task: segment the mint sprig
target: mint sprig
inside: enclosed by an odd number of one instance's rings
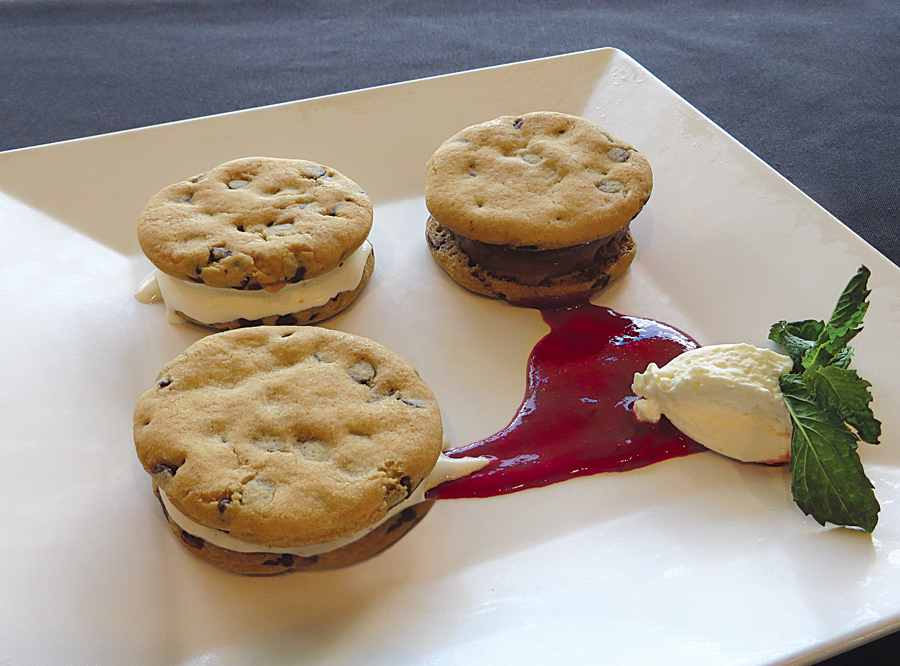
[[[828,522],[838,525],[859,527],[869,532],[876,526],[880,507],[875,497],[872,484],[866,476],[857,452],[858,440],[877,445],[882,427],[871,411],[870,384],[849,367],[854,349],[847,344],[861,331],[870,292],[866,286],[871,272],[863,265],[845,288],[828,322],[813,320],[781,321],[770,327],[769,338],[783,347],[794,362],[793,371],[781,377],[780,384],[793,424],[790,461],[793,497],[800,509],[823,525]]]

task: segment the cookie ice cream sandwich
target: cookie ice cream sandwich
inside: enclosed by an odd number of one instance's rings
[[[185,320],[221,330],[256,325],[293,325],[321,321],[340,312],[356,299],[374,270],[374,253],[367,239],[373,220],[372,204],[366,193],[353,181],[329,167],[303,160],[254,157],[230,161],[194,178],[166,187],[148,202],[137,225],[141,249],[157,269],[140,288],[138,299],[148,303],[162,298],[173,323]]]
[[[479,458],[450,459],[442,453],[442,418],[433,393],[412,366],[400,356],[371,340],[319,327],[246,327],[204,337],[163,368],[155,385],[138,400],[134,416],[134,439],[139,459],[150,478],[172,532],[191,553],[224,569],[241,574],[272,574],[292,570],[318,570],[352,564],[384,550],[408,532],[428,512],[434,501],[425,498],[426,491],[442,482],[480,469],[487,461]]]
[[[630,144],[612,136],[595,124],[583,118],[556,112],[535,112],[517,116],[506,116],[466,128],[444,142],[428,161],[425,184],[426,205],[430,214],[426,227],[426,237],[434,259],[457,283],[479,294],[520,302],[569,297],[595,292],[622,274],[634,259],[635,245],[628,226],[650,197],[653,177],[647,159]]]

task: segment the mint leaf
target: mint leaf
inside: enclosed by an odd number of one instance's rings
[[[841,295],[831,317],[816,341],[816,345],[807,352],[802,361],[803,368],[812,368],[831,364],[834,357],[842,353],[849,343],[862,329],[861,325],[868,306],[867,299],[870,293],[866,285],[871,272],[863,265],[848,284]]]
[[[824,410],[833,412],[855,429],[859,438],[868,443],[877,444],[881,431],[881,424],[874,416],[869,406],[872,397],[868,390],[871,384],[858,376],[855,370],[833,365],[803,372],[803,379],[817,405]]]
[[[880,509],[874,495],[873,486],[865,474],[857,453],[858,440],[877,445],[881,432],[881,425],[871,410],[870,384],[849,368],[854,350],[848,344],[861,330],[870,292],[866,285],[871,272],[863,265],[845,287],[828,322],[814,320],[782,321],[770,327],[769,338],[784,348],[794,362],[793,371],[780,377],[780,385],[792,419],[791,463],[793,496],[799,507],[822,524],[829,522],[839,525],[857,526],[870,531],[874,529]]]
[[[880,508],[873,491],[873,486],[866,476],[856,451],[858,438],[833,411],[820,409],[801,375],[792,373],[781,376],[780,385],[792,419],[793,427],[791,450],[792,491],[794,499],[800,509],[823,525],[828,522],[838,525],[859,527],[869,532],[873,531],[877,523]]]
[[[861,266],[845,288],[837,304],[827,325],[830,329],[847,331],[855,327],[861,326],[868,304],[866,300],[872,291],[867,288],[867,282],[871,272],[865,266]]]
[[[842,368],[847,368],[849,365],[855,350],[848,346],[836,354],[832,360],[829,367],[834,366]]]
[[[784,347],[787,353],[794,360],[794,372],[803,372],[802,360],[809,350],[815,346],[816,342],[825,329],[825,322],[818,320],[802,320],[793,322],[781,321],[776,323],[770,329],[768,338]]]

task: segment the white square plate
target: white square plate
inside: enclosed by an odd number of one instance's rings
[[[0,266],[4,360],[0,542],[0,661],[19,664],[601,664],[807,664],[900,626],[900,453],[891,396],[900,395],[900,368],[893,343],[900,319],[900,270],[623,53],[601,49],[0,154],[0,223],[8,254]],[[547,330],[538,312],[471,295],[454,284],[432,262],[424,240],[423,164],[440,142],[468,124],[542,108],[584,115],[637,146],[652,162],[656,184],[650,203],[633,224],[639,255],[627,275],[593,300],[620,312],[664,320],[707,344],[744,341],[764,346],[769,325],[778,319],[825,318],[860,263],[871,268],[872,301],[853,365],[874,384],[875,414],[884,421],[883,445],[860,450],[883,508],[875,534],[818,526],[792,505],[788,469],[741,465],[708,452],[621,474],[598,475],[493,499],[441,501],[422,524],[394,548],[366,563],[336,571],[259,579],[227,574],[189,556],[171,536],[132,449],[132,405],[166,363],[205,332],[167,324],[163,306],[140,305],[132,293],[150,266],[138,249],[134,224],[146,200],[164,186],[236,157],[255,155],[306,158],[333,166],[363,185],[375,201],[376,274],[355,305],[325,325],[370,337],[409,358],[433,388],[442,406],[449,436],[459,446],[505,427],[523,396],[527,355]]]

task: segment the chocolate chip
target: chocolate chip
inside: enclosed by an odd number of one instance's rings
[[[237,231],[242,232],[244,232],[244,226],[242,225],[238,225],[237,227]]]
[[[605,193],[615,193],[620,192],[623,188],[622,183],[616,180],[606,180],[597,184],[597,189]]]
[[[392,524],[387,528],[387,533],[390,533],[395,530],[408,523],[416,523],[417,517],[416,511],[412,507],[408,507],[398,514]]]
[[[171,385],[172,381],[172,379],[167,377],[161,379],[157,382],[157,386],[161,388],[167,387],[167,386]]]
[[[181,533],[181,538],[184,543],[190,547],[197,549],[200,549],[204,547],[204,541],[202,538],[192,535],[183,529]]]
[[[229,498],[224,498],[217,503],[217,508],[220,515],[224,513],[227,507],[233,501]]]
[[[287,553],[281,555],[274,559],[264,561],[264,565],[275,566],[282,566],[286,568],[291,568],[294,563],[294,555]]]
[[[299,456],[304,459],[316,462],[324,462],[330,460],[330,452],[329,448],[324,442],[314,439],[304,441],[300,441],[293,447],[293,451]]]
[[[275,495],[276,490],[276,486],[275,482],[263,479],[253,478],[242,485],[242,490],[241,505],[254,504],[258,506],[269,503]]]
[[[288,282],[293,284],[301,281],[305,278],[305,274],[306,270],[305,266],[299,266],[292,277],[288,279]]]
[[[192,276],[188,276],[188,279],[196,283],[203,283],[203,281],[200,277]]]
[[[405,404],[413,407],[420,408],[424,407],[424,404],[407,398],[401,398],[401,401]]]
[[[296,317],[291,314],[287,315],[279,316],[276,320],[276,325],[295,325],[298,323]]]
[[[250,327],[259,326],[263,325],[263,321],[260,319],[248,320],[249,319],[239,318],[238,323],[239,327]]]
[[[153,469],[151,473],[154,475],[161,474],[166,474],[171,477],[174,477],[178,470],[179,466],[171,463],[164,462],[162,463],[158,463]]]
[[[170,515],[163,501],[158,488],[153,491],[167,520],[170,520]]]
[[[281,451],[284,447],[284,442],[280,439],[267,436],[252,439],[250,443],[261,450],[267,452]]]
[[[385,502],[389,509],[399,504],[409,496],[408,488],[402,485],[396,486],[392,485],[385,489]]]
[[[523,118],[519,118],[514,121],[513,126],[517,130],[521,129],[523,122]]]
[[[268,236],[286,235],[290,233],[294,230],[293,222],[287,221],[289,222],[280,222],[273,225],[267,225],[269,228],[269,232]]]
[[[214,247],[210,249],[207,264],[212,264],[232,255],[232,251],[221,247]]]
[[[302,175],[306,176],[308,178],[320,178],[326,174],[326,170],[319,165],[307,165],[309,166],[304,166],[301,170]]]
[[[624,149],[618,147],[614,147],[607,150],[607,155],[612,161],[617,162],[623,162],[627,161],[630,155],[628,151]]]
[[[303,557],[289,554],[285,554],[273,559],[265,560],[263,565],[276,566],[281,566],[287,569],[295,567],[308,566],[313,565],[318,561],[319,557],[315,555],[308,557]]]
[[[365,361],[360,361],[348,369],[348,373],[353,380],[361,384],[367,384],[375,378],[376,372],[373,365]]]

